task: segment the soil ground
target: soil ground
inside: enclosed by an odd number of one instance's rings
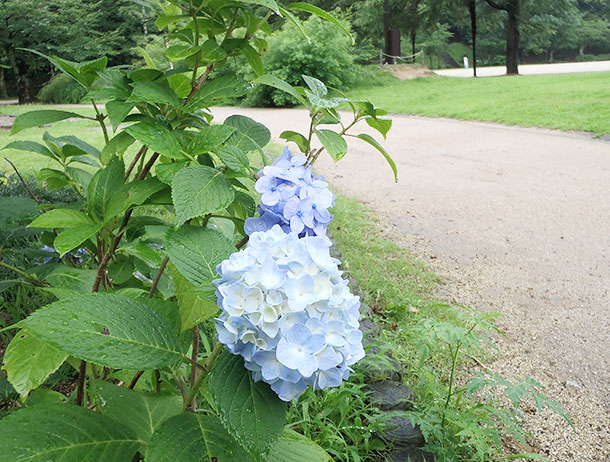
[[[386,67],[392,74],[400,80],[408,80],[413,79],[419,77],[425,77],[434,75],[434,73],[425,66],[421,65],[393,65]]]

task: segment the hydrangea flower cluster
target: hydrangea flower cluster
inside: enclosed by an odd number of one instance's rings
[[[318,389],[339,386],[350,374],[350,366],[365,356],[359,328],[360,298],[352,294],[337,265],[338,261],[330,256],[329,250],[331,243],[326,236],[310,236],[299,238],[296,233],[285,233],[278,224],[267,231],[252,233],[246,247],[218,265],[217,269],[222,278],[215,281],[221,314],[216,320],[218,338],[232,353],[241,355],[256,381],[262,380],[269,384],[282,400],[287,401],[298,398],[308,386]]]
[[[287,232],[294,232],[300,236],[325,235],[328,224],[333,217],[328,210],[334,205],[335,196],[328,188],[328,184],[321,178],[314,178],[311,166],[305,167],[306,156],[293,156],[287,147],[282,154],[271,165],[263,168],[255,185],[256,191],[262,194],[259,207],[260,218],[248,218],[245,225],[245,229],[248,234],[259,231],[265,231],[278,224]]]

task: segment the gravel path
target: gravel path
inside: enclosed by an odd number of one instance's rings
[[[432,266],[444,279],[442,298],[482,309],[494,309],[504,314],[500,324],[509,338],[499,340],[502,355],[491,367],[509,377],[533,376],[546,387],[548,395],[562,405],[573,419],[576,432],[552,412],[528,412],[527,429],[534,435],[538,450],[553,462],[610,462],[610,143],[577,134],[439,119],[397,116],[385,145],[397,162],[400,182],[394,185],[390,169],[380,155],[359,140],[352,141],[349,155],[336,165],[325,156],[316,167],[343,194],[357,198],[386,218],[390,235]],[[303,110],[236,109],[268,126],[276,138],[283,129],[306,131],[308,117]],[[234,108],[217,108],[214,112],[221,119],[234,112]]]
[[[519,73],[522,75],[535,75],[558,74],[583,73],[610,71],[610,61],[596,61],[592,62],[555,63],[549,64],[531,64],[519,65]],[[477,67],[477,76],[481,77],[506,75],[506,66],[494,66],[492,67]],[[445,76],[458,77],[473,77],[473,69],[458,68],[458,69],[435,70],[434,73]]]

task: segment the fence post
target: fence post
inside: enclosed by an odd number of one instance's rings
[[[423,48],[421,51],[421,55],[422,65],[425,65],[425,56]]]
[[[379,51],[380,69],[381,68],[383,67],[383,50],[381,49]]]

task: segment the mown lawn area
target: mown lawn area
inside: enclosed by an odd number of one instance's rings
[[[10,136],[10,129],[0,129],[0,171],[13,171],[5,157],[14,163],[18,168],[34,174],[43,168],[57,168],[57,164],[53,160],[35,153],[11,149],[2,149],[13,141],[35,141],[44,145],[43,136],[46,132],[55,137],[73,135],[90,144],[100,149],[104,144],[104,137],[97,121],[78,119],[68,119],[46,127],[36,127],[23,130]],[[56,105],[37,105],[0,105],[0,116],[5,116],[9,114],[21,114],[25,112],[36,110],[61,110],[73,112],[90,117],[95,115],[92,106],[74,107],[64,107]],[[133,146],[128,149],[126,155],[129,160],[138,149]],[[113,136],[112,130],[109,126],[109,136]],[[88,167],[80,165],[85,169]]]
[[[512,125],[545,127],[554,129],[584,131],[599,134],[610,133],[610,72],[599,73],[532,76],[489,77],[475,79],[434,76],[402,81],[381,74],[376,82],[370,81],[350,91],[348,96],[355,99],[364,98],[393,113],[494,122]]]

